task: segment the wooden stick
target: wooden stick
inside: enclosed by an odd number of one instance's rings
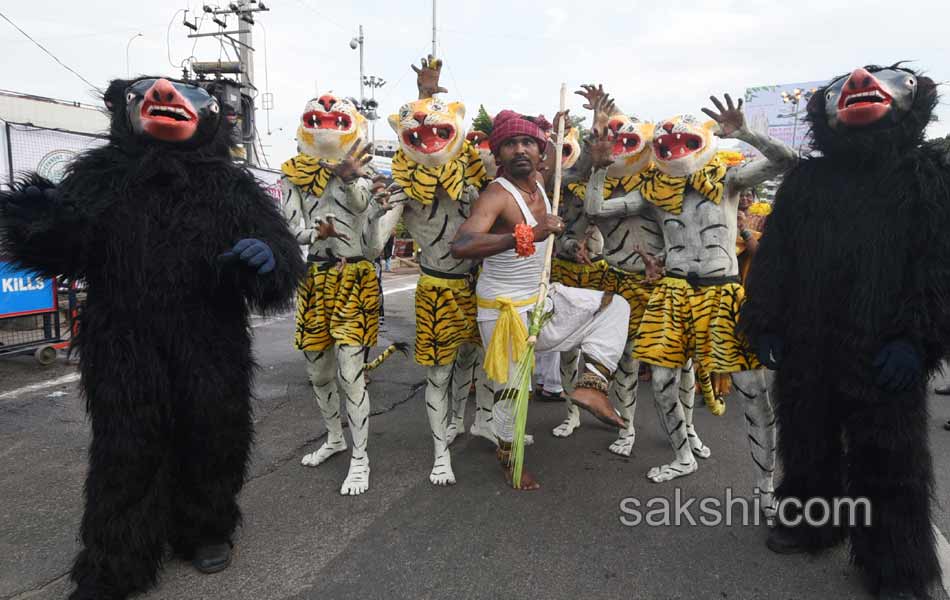
[[[564,135],[565,124],[566,118],[561,118],[558,124],[555,149],[555,167],[554,186],[551,213],[557,216],[561,197],[562,166]],[[539,288],[538,298],[535,310],[542,309],[548,291],[554,245],[554,233],[548,235],[545,251],[545,258]],[[563,113],[566,109],[567,89],[566,83],[562,83],[560,90],[559,112]],[[530,336],[528,342],[532,343],[536,342],[535,336]]]

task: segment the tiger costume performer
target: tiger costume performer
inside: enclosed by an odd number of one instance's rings
[[[684,410],[677,397],[677,380],[690,357],[707,373],[732,373],[734,387],[747,400],[745,413],[752,460],[756,471],[755,484],[767,515],[774,510],[772,479],[775,461],[775,423],[764,372],[756,358],[735,333],[738,311],[744,299],[735,251],[738,192],[786,172],[797,162],[794,152],[779,141],[756,133],[747,128],[742,110],[726,95],[726,106],[711,97],[719,112],[703,109],[714,120],[704,124],[690,116],[679,116],[664,121],[655,128],[652,147],[655,166],[643,172],[639,189],[618,198],[586,204],[590,212],[605,216],[649,215],[662,227],[666,273],[651,294],[636,336],[634,357],[652,365],[654,394],[659,415],[667,431],[675,453],[675,461],[649,470],[647,476],[652,482],[663,482],[695,472],[699,466],[689,445]],[[717,137],[739,139],[757,148],[766,159],[729,169],[717,152]],[[608,170],[599,168],[591,178],[590,193],[602,196]]]
[[[469,372],[467,378],[461,376],[466,395],[475,369],[474,379],[484,381],[480,366],[480,339],[475,318],[477,309],[474,291],[474,261],[452,259],[449,245],[486,180],[485,171],[476,149],[465,138],[463,128],[465,108],[461,102],[447,102],[435,97],[435,93],[447,91],[437,85],[442,62],[430,56],[422,61],[422,69],[414,67],[418,74],[419,99],[405,104],[388,119],[399,139],[400,147],[392,161],[394,185],[378,196],[368,223],[366,237],[371,248],[380,248],[401,218],[420,248],[421,275],[416,288],[415,301],[416,320],[415,361],[427,369],[426,406],[433,437],[435,460],[429,477],[431,484],[443,486],[456,483],[449,447],[458,431],[450,432],[454,361],[460,359],[459,373]],[[476,384],[477,418],[471,432],[492,439],[489,421],[493,397],[484,385]]]
[[[623,456],[630,456],[635,442],[635,415],[637,398],[639,363],[633,356],[635,334],[654,286],[645,278],[645,265],[639,252],[662,253],[663,241],[660,225],[649,215],[605,218],[593,212],[587,214],[587,201],[600,204],[600,195],[588,195],[588,181],[568,184],[568,196],[577,205],[595,231],[602,232],[603,257],[605,265],[601,279],[601,289],[621,295],[630,306],[627,341],[622,359],[609,389],[610,398],[626,424],[609,448],[610,452]],[[604,163],[608,165],[604,193],[607,198],[622,196],[639,188],[641,180],[640,175],[651,163],[652,125],[622,112],[603,90],[603,86],[585,85],[576,93],[588,100],[586,107],[594,110],[595,126],[612,144],[609,156],[604,156]],[[707,458],[711,453],[695,432],[692,422],[694,395],[691,363],[684,365],[679,386],[690,446],[697,457]],[[569,436],[580,425],[576,407],[569,405],[567,419],[552,432],[559,437]],[[565,363],[562,368],[569,371],[575,367],[572,363]],[[570,372],[565,372],[562,379],[569,382]]]
[[[375,271],[361,238],[371,197],[370,182],[361,167],[372,157],[359,149],[367,137],[367,122],[351,101],[328,93],[309,101],[305,107],[297,133],[299,154],[281,165],[282,209],[299,244],[309,246],[308,258],[309,270],[298,291],[294,345],[304,353],[315,398],[327,427],[327,438],[320,448],[303,456],[302,465],[316,466],[348,448],[342,430],[340,403],[344,401],[354,447],[348,473],[341,487],[342,495],[357,495],[368,491],[370,469],[367,448],[370,404],[363,376],[365,349],[376,344],[379,325],[380,288]]]

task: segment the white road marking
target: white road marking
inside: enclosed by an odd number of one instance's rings
[[[383,296],[386,296],[392,294],[410,290],[414,290],[417,287],[416,284],[412,284],[412,285],[404,287],[393,289],[384,289]]]
[[[0,394],[0,401],[13,399],[23,394],[43,390],[52,387],[69,384],[78,381],[80,377],[79,372],[61,377],[29,385]]]
[[[262,327],[278,322],[285,320],[288,317],[284,316],[279,316],[281,317],[276,317],[262,320],[256,323],[251,324],[250,326],[252,329]]]
[[[79,374],[75,373],[62,377],[33,384],[19,388],[0,394],[0,401],[12,399],[28,393],[42,390],[61,385],[73,383],[79,380]],[[287,319],[287,316],[281,316],[262,320],[251,325],[251,328],[255,328],[264,327]],[[413,290],[417,287],[414,282],[412,285],[391,289],[384,290],[383,296]],[[52,394],[47,397],[54,397]]]
[[[941,583],[945,592],[950,596],[950,543],[940,529],[936,525],[932,525],[937,543],[937,553],[942,572],[941,577]]]

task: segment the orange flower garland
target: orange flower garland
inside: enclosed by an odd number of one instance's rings
[[[522,223],[515,225],[514,231],[515,243],[515,248],[516,254],[522,257],[532,256],[535,252],[534,233],[533,229],[530,225]]]

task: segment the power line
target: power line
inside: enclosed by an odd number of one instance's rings
[[[65,64],[51,52],[8,18],[3,12],[0,12],[0,16],[27,38],[52,58],[63,67],[75,75],[84,82],[101,93],[103,90],[85,78],[76,71]]]

